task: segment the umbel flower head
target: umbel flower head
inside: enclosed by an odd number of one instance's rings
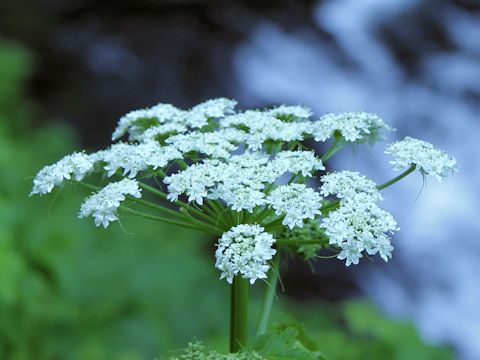
[[[449,175],[458,171],[455,158],[436,148],[428,142],[408,137],[404,139],[396,142],[388,146],[385,153],[393,156],[394,160],[390,161],[396,171],[413,164],[417,165],[424,174],[431,175],[435,177],[439,181],[445,180]]]
[[[380,191],[417,169],[440,180],[457,171],[455,159],[427,142],[410,138],[388,145],[386,152],[394,157],[392,163],[395,170],[407,168],[402,174],[380,185],[360,173],[350,171],[326,172],[325,163],[348,143],[363,143],[376,141],[392,130],[378,115],[362,112],[351,112],[324,115],[318,119],[312,119],[313,112],[306,107],[281,105],[272,109],[236,111],[236,101],[218,97],[185,110],[166,103],[133,111],[121,117],[111,139],[117,142],[106,149],[94,153],[76,152],[39,171],[34,180],[31,194],[45,195],[65,182],[76,183],[94,191],[81,205],[79,217],[92,216],[97,226],[107,227],[125,212],[158,221],[203,231],[219,237],[216,254],[216,266],[221,272],[221,277],[231,282],[236,275],[254,281],[265,277],[269,267],[268,262],[279,248],[292,249],[306,258],[314,258],[317,251],[328,248],[349,265],[358,263],[362,256],[379,254],[386,262],[392,255],[391,236],[398,228],[393,216],[378,206],[383,197]],[[91,175],[95,179],[102,179],[100,188],[85,179]]]
[[[272,235],[264,231],[264,228],[258,225],[241,224],[234,227],[222,235],[217,245],[217,249],[215,253],[216,260],[215,267],[221,271],[221,278],[226,278],[229,283],[232,283],[234,276],[240,274],[245,278],[249,279],[252,285],[258,279],[266,278],[266,273],[269,268],[267,261],[271,259],[276,252],[272,247],[275,241]]]

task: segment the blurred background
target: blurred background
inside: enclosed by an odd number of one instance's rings
[[[281,103],[308,105],[317,113],[361,110],[375,112],[398,130],[387,140],[392,141],[409,135],[433,142],[458,159],[460,173],[442,184],[418,174],[387,190],[384,206],[396,216],[402,229],[394,238],[394,259],[388,264],[365,259],[359,266],[347,268],[337,259],[314,262],[313,270],[307,264],[291,260],[282,275],[286,293],[281,293],[274,323],[303,323],[312,339],[329,359],[480,359],[480,220],[479,153],[480,123],[480,3],[475,0],[420,0],[252,1],[70,0],[0,1],[0,359],[150,359],[167,356],[195,337],[218,349],[225,350],[228,325],[228,287],[213,268],[213,239],[179,229],[128,218],[106,230],[94,228],[92,221],[75,219],[84,191],[70,186],[51,197],[28,198],[32,177],[43,165],[79,148],[94,151],[107,146],[118,117],[130,110],[163,102],[186,108],[212,97],[225,96],[239,99],[240,108],[268,106]],[[393,176],[382,143],[369,148],[347,149],[329,163],[330,169],[358,169],[380,183]],[[255,285],[251,319],[255,318],[264,284]]]

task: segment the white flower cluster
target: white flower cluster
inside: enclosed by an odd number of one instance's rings
[[[146,130],[138,134],[135,139],[141,142],[149,141],[151,140],[156,141],[165,137],[169,137],[178,134],[182,134],[188,132],[188,128],[182,124],[172,123],[168,123],[166,124],[158,125],[147,128]]]
[[[390,243],[390,238],[388,234],[398,230],[396,222],[392,215],[378,206],[377,202],[383,199],[374,182],[357,172],[343,171],[325,175],[320,179],[323,183],[320,192],[323,196],[334,195],[340,199],[340,205],[338,209],[329,213],[322,221],[322,225],[325,229],[325,233],[329,236],[329,243],[340,247],[341,251],[337,257],[341,260],[345,259],[347,266],[358,263],[364,251],[371,255],[379,254],[386,262],[390,258],[393,248]]]
[[[154,175],[161,177],[168,188],[167,199],[174,202],[182,195],[201,206],[206,199],[221,202],[233,211],[248,211],[248,222],[257,220],[268,228],[277,229],[280,218],[285,229],[304,229],[304,223],[315,222],[324,239],[327,234],[330,243],[341,249],[338,259],[345,259],[347,265],[356,264],[365,252],[370,255],[379,254],[387,262],[392,250],[389,235],[398,228],[392,215],[378,207],[377,203],[382,200],[382,196],[374,182],[361,174],[350,171],[333,172],[321,177],[322,186],[319,190],[309,187],[306,182],[319,171],[325,170],[321,159],[313,151],[295,150],[304,146],[303,140],[323,141],[341,136],[343,140],[333,142],[326,154],[330,156],[347,142],[362,142],[374,140],[386,131],[393,130],[374,114],[363,112],[350,112],[338,114],[326,114],[316,121],[311,119],[311,110],[301,106],[282,105],[271,109],[235,112],[236,101],[222,98],[206,101],[188,110],[182,110],[168,104],[159,104],[149,108],[130,112],[121,118],[112,136],[114,141],[128,135],[128,142],[119,142],[106,149],[89,155],[82,152],[69,155],[52,165],[44,167],[35,177],[31,194],[45,194],[65,181],[74,180],[81,181],[87,175],[95,171],[125,178],[120,181],[111,183],[85,200],[80,209],[79,217],[93,216],[96,225],[105,227],[117,218],[117,210],[126,197],[137,198],[141,197],[139,184],[134,178]],[[268,267],[267,262],[275,252],[272,246],[275,240],[259,225],[237,225],[223,235],[218,244],[216,265],[230,283],[237,273],[251,280],[264,277]],[[390,145],[385,152],[394,156],[393,165],[396,170],[414,164],[424,173],[432,175],[441,181],[457,170],[455,159],[429,143],[407,137],[403,140]],[[206,210],[204,228],[209,229],[210,213]],[[283,185],[285,173],[291,178],[287,185]],[[338,201],[325,201],[328,196],[335,196]],[[224,217],[222,227],[232,219]],[[191,224],[204,222],[198,217]]]
[[[458,172],[455,158],[449,155],[443,151],[438,149],[428,142],[408,137],[389,145],[384,153],[394,156],[394,160],[390,161],[396,171],[413,164],[417,165],[423,173],[434,176],[439,181],[444,181],[449,175]]]
[[[377,135],[382,131],[391,131],[392,129],[384,123],[384,121],[375,114],[363,112],[345,112],[347,113],[333,114],[327,114],[321,117],[319,121],[314,124],[313,129],[313,133],[315,141],[324,141],[333,136],[335,131],[339,131],[345,140],[352,142],[367,140]]]
[[[83,218],[92,215],[96,226],[102,225],[105,229],[109,224],[109,223],[118,219],[116,212],[121,203],[126,199],[126,194],[136,198],[141,198],[141,193],[137,181],[129,179],[124,179],[117,182],[113,182],[109,184],[96,193],[93,194],[86,199],[81,206],[79,214],[79,218]]]
[[[277,118],[281,113],[274,110],[264,112],[249,110],[243,113],[228,116],[220,120],[220,125],[227,128],[232,127],[246,130],[245,142],[251,150],[261,149],[265,142],[269,140],[286,142],[303,140],[311,131],[311,121],[302,121],[286,122]],[[292,115],[291,112],[303,115],[307,113],[302,114],[298,109],[290,109],[290,115],[285,107],[282,111],[288,115],[298,117],[297,115]]]
[[[235,114],[236,101],[222,98],[205,101],[189,110],[181,110],[169,104],[159,104],[149,108],[132,111],[121,118],[112,136],[115,140],[128,133],[131,142],[114,144],[108,149],[89,155],[77,153],[68,156],[56,163],[41,170],[35,178],[32,194],[45,194],[64,181],[72,179],[80,180],[95,169],[99,163],[110,177],[120,172],[125,176],[133,178],[144,172],[165,168],[171,161],[186,158],[193,154],[215,158],[227,158],[247,148],[249,152],[256,151],[263,155],[265,145],[268,141],[281,142],[300,141],[322,133],[321,140],[326,140],[332,133],[334,127],[347,134],[353,131],[362,134],[383,126],[382,120],[370,114],[358,113],[341,114],[337,125],[333,126],[331,114],[316,122],[310,120],[311,110],[305,107],[284,105],[264,111],[249,110]],[[313,170],[323,170],[320,160],[315,160],[319,166],[311,167],[313,154],[306,152],[292,152],[282,151],[268,167],[266,171],[285,172],[286,164],[290,164],[289,172],[294,173],[300,172],[304,176],[308,176]],[[250,195],[258,200],[262,197],[257,190],[234,187],[233,192],[247,201]],[[236,209],[247,208],[247,205],[238,205]],[[224,191],[229,191],[228,186],[223,186]],[[237,204],[232,199],[231,204]]]
[[[391,252],[393,248],[390,243],[390,239],[387,234],[398,230],[396,221],[391,214],[377,206],[370,198],[368,194],[356,195],[356,201],[347,200],[341,202],[339,209],[331,212],[327,217],[323,219],[322,224],[325,228],[325,232],[329,237],[329,243],[337,246],[342,249],[338,257],[341,260],[346,259],[346,265],[357,264],[362,256],[362,252],[365,251],[370,255],[379,254],[386,262],[391,256]]]
[[[118,143],[113,145],[107,150],[98,152],[96,155],[97,160],[105,163],[104,168],[107,172],[108,177],[114,175],[118,170],[123,169],[123,175],[127,175],[131,178],[136,177],[138,173],[145,170],[150,167],[154,170],[165,167],[169,161],[176,159],[182,159],[182,153],[173,147],[165,146],[160,146],[156,141],[148,141],[140,144]]]
[[[112,140],[117,140],[128,132],[130,140],[136,140],[149,127],[167,124],[171,124],[178,125],[180,129],[186,126],[192,128],[200,128],[208,124],[208,119],[222,117],[233,112],[237,102],[226,98],[219,98],[206,101],[198,105],[187,111],[179,109],[169,104],[159,104],[150,108],[137,110],[129,112],[120,119],[117,127],[112,136]]]
[[[382,199],[382,195],[377,189],[377,184],[365,176],[357,172],[347,171],[342,171],[340,172],[335,172],[324,175],[321,179],[323,184],[321,188],[320,193],[325,197],[330,195],[334,195],[338,198],[354,198],[357,194],[362,193],[369,194],[371,201],[376,202]]]
[[[183,153],[197,152],[217,158],[222,157],[226,158],[230,156],[232,152],[238,148],[238,144],[243,142],[245,139],[246,133],[240,130],[234,129],[221,129],[223,130],[212,132],[192,132],[185,134],[181,134],[172,136],[167,139],[166,142]]]
[[[321,196],[311,188],[306,187],[304,184],[290,184],[277,187],[267,196],[267,202],[275,211],[276,215],[285,215],[285,216],[281,223],[292,229],[296,226],[303,227],[303,220],[308,218],[312,219],[317,215],[321,214],[320,209],[322,205]]]
[[[33,188],[30,195],[38,194],[43,195],[51,192],[54,187],[60,185],[65,180],[69,180],[73,177],[75,180],[80,181],[93,170],[95,162],[95,157],[81,152],[65,156],[60,160],[53,164],[45,167],[37,174],[33,181]]]
[[[131,140],[133,140],[145,130],[148,126],[159,125],[168,122],[180,122],[182,118],[183,112],[172,105],[168,104],[159,104],[149,108],[136,110],[132,111],[121,117],[115,130],[112,135],[112,140],[116,140],[122,137],[128,132]]]
[[[280,105],[270,110],[269,113],[274,116],[283,120],[287,120],[306,119],[310,118],[313,114],[310,108],[302,106],[296,106]]]
[[[176,201],[179,195],[185,193],[190,201],[194,201],[201,205],[206,197],[213,200],[221,199],[235,211],[245,210],[252,212],[255,207],[266,204],[264,189],[266,185],[273,183],[283,174],[287,172],[308,176],[313,172],[324,168],[322,161],[309,151],[285,151],[277,154],[271,161],[268,156],[257,152],[246,152],[240,155],[235,155],[227,159],[221,160],[210,159],[190,166],[184,170],[166,177],[164,181],[168,186],[169,193],[168,198],[172,201]]]
[[[269,267],[267,262],[272,258],[276,251],[273,247],[275,240],[271,234],[264,232],[264,228],[258,225],[241,224],[233,227],[223,235],[219,240],[215,254],[216,260],[215,267],[221,271],[221,279],[226,278],[229,283],[233,283],[233,279],[237,274],[249,280],[252,285],[256,280],[265,278]]]
[[[305,177],[309,176],[312,172],[320,170],[326,170],[320,158],[316,157],[313,151],[305,151],[299,150],[297,151],[285,151],[278,153],[274,160],[271,163],[269,171],[270,170],[279,175],[281,175],[287,171],[292,174],[300,174]]]

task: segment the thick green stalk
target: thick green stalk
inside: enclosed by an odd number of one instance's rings
[[[248,315],[248,280],[243,278],[240,276],[234,276],[233,283],[231,286],[231,295],[230,340],[230,353],[239,352],[242,346],[247,345]]]
[[[267,284],[267,290],[265,296],[264,302],[261,315],[257,329],[256,336],[264,335],[267,329],[273,304],[275,297],[276,290],[279,279],[280,265],[280,260],[281,254],[278,252],[273,261],[271,268],[271,275]]]

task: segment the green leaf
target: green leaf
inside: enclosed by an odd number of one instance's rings
[[[308,338],[306,333],[303,327],[297,326],[282,326],[276,328],[270,333],[259,337],[253,341],[252,349],[258,352],[265,359],[274,360],[278,359],[301,360],[322,360],[326,358],[318,351],[316,351],[315,344],[312,340]]]

